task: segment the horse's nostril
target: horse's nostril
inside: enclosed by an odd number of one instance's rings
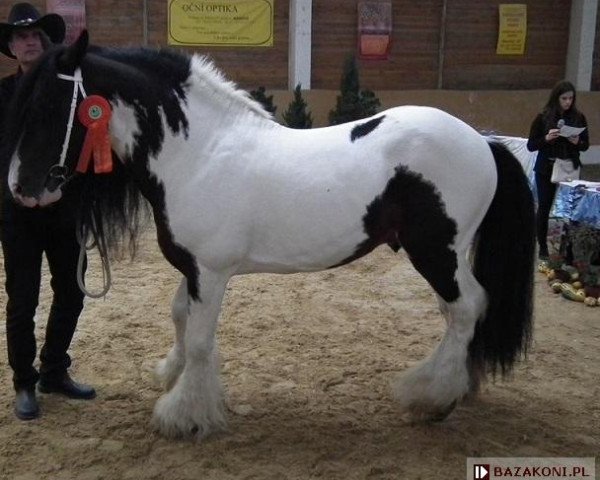
[[[20,184],[16,184],[14,187],[14,192],[18,194],[21,194],[22,192],[22,186]]]

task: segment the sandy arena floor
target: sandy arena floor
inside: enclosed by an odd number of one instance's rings
[[[149,423],[154,403],[161,393],[151,377],[156,362],[166,354],[173,340],[169,304],[180,277],[159,254],[151,232],[143,237],[137,259],[113,263],[114,286],[105,300],[88,300],[71,350],[74,358],[73,375],[96,386],[99,396],[90,402],[68,400],[52,395],[40,395],[43,417],[31,422],[19,422],[12,413],[13,390],[8,366],[3,321],[0,342],[0,407],[0,478],[13,480],[286,479],[464,479],[466,456],[598,456],[600,452],[600,308],[590,308],[552,295],[541,274],[536,274],[536,316],[535,343],[527,362],[517,366],[513,381],[485,385],[478,401],[458,407],[444,423],[429,425],[406,425],[388,390],[392,377],[428,354],[441,337],[444,325],[431,289],[413,269],[404,254],[382,248],[351,265],[323,273],[282,276],[254,275],[233,279],[227,293],[219,330],[223,379],[226,386],[230,431],[199,444],[183,441],[169,441],[153,433]],[[42,341],[48,304],[48,286],[45,282],[37,336]],[[87,281],[98,289],[98,266],[93,264]],[[3,312],[6,298],[1,294],[0,308]]]

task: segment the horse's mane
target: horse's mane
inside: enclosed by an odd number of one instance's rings
[[[138,148],[138,155],[146,157],[158,151],[165,133],[159,115],[164,114],[169,128],[175,133],[187,135],[188,121],[180,106],[187,101],[188,95],[199,93],[211,101],[226,105],[229,112],[234,105],[241,112],[264,119],[271,119],[271,115],[245,91],[240,89],[223,75],[207,57],[197,55],[191,56],[169,49],[127,48],[105,48],[91,47],[86,58],[92,66],[108,68],[113,74],[103,80],[118,97],[134,107],[141,129],[146,132]],[[116,174],[106,178],[95,175],[86,175],[88,183],[84,201],[84,218],[91,219],[92,207],[98,211],[97,223],[105,226],[104,231],[108,246],[114,250],[124,234],[128,237],[132,254],[135,250],[141,207],[147,204],[140,201],[140,190],[153,189],[158,185],[139,185],[129,180],[130,170],[116,161]],[[99,195],[89,195],[95,188]],[[133,161],[138,165],[144,165],[144,161]]]
[[[198,93],[225,105],[230,110],[232,106],[257,118],[270,119],[271,115],[256,101],[224,76],[207,57],[196,55],[192,56],[169,49],[129,48],[112,48],[89,46],[81,64],[86,88],[100,91],[110,99],[124,101],[134,108],[144,136],[136,154],[142,159],[160,151],[165,127],[159,115],[164,115],[167,125],[173,132],[187,136],[188,122],[181,106],[186,104],[188,95]],[[149,211],[141,193],[155,185],[141,185],[136,182],[131,167],[115,159],[113,172],[108,174],[86,174],[67,185],[69,201],[78,205],[80,217],[84,226],[94,226],[103,233],[107,247],[114,252],[127,244],[134,255],[139,231]],[[59,69],[59,59],[67,47],[57,46],[48,50],[33,69],[22,80],[10,108],[10,132],[7,136],[15,145],[26,122],[33,118],[46,117],[55,110],[52,102],[67,102],[64,85],[56,80]],[[67,159],[67,165],[74,165],[79,152],[71,147]],[[61,124],[54,118],[46,123],[52,128],[60,129]],[[73,192],[79,192],[80,200],[73,199]],[[140,167],[144,161],[132,162]]]
[[[103,89],[107,95],[129,103],[134,108],[141,127],[146,130],[146,142],[137,154],[143,157],[157,152],[165,135],[159,111],[164,113],[170,130],[187,132],[187,121],[179,103],[185,100],[185,87],[190,71],[188,58],[171,50],[156,50],[141,48],[108,48],[90,47],[84,61],[90,69],[99,68],[103,71],[110,71],[111,75],[102,79]],[[136,252],[140,230],[147,222],[150,209],[142,194],[145,186],[136,182],[131,167],[124,164],[128,159],[113,159],[114,171],[107,175],[88,174],[83,176],[83,185],[80,206],[82,223],[89,228],[96,228],[105,242],[107,250],[120,253],[127,244],[132,258]],[[140,160],[139,165],[146,164]]]
[[[197,90],[205,96],[214,98],[229,106],[233,104],[244,110],[251,112],[263,118],[272,119],[271,114],[265,110],[261,104],[250,96],[245,90],[238,88],[237,84],[230,80],[217,68],[212,60],[207,56],[196,54],[191,56],[168,48],[152,49],[143,47],[131,48],[107,48],[91,47],[89,52],[105,60],[118,63],[117,69],[127,73],[128,77],[136,78],[142,75],[151,80],[152,84],[163,90],[174,89],[180,98],[185,97],[185,91]],[[139,95],[140,91],[135,88],[135,93]],[[156,88],[152,91],[156,95]],[[127,84],[136,83],[131,81]]]
[[[193,78],[200,81],[202,88],[206,88],[210,89],[214,96],[221,99],[238,105],[242,108],[250,111],[264,118],[271,119],[272,115],[263,108],[261,104],[252,98],[246,91],[239,89],[235,83],[227,79],[221,71],[217,69],[213,62],[208,57],[195,54],[192,58],[191,65]]]

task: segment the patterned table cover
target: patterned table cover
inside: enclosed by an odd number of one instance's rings
[[[563,218],[596,228],[600,230],[600,183],[580,180],[568,182],[561,182],[558,187],[552,211],[550,217]]]

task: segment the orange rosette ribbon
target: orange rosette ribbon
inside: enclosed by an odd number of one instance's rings
[[[104,97],[97,95],[90,95],[78,106],[78,117],[80,121],[87,129],[85,140],[81,151],[76,169],[77,172],[86,173],[90,167],[90,162],[93,157],[94,173],[107,173],[111,172],[113,167],[110,140],[108,129],[108,124],[111,117],[111,108],[109,103]]]

